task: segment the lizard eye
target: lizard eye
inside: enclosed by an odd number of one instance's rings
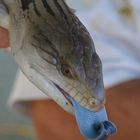
[[[63,65],[62,70],[63,75],[69,78],[73,78],[73,74],[71,68],[67,67],[69,66],[64,66]]]

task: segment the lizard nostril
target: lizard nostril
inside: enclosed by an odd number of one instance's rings
[[[96,105],[97,103],[96,99],[92,98],[89,99],[89,103],[92,107],[92,105]]]
[[[94,110],[98,111],[103,107],[105,102],[103,100],[103,102],[94,98],[89,98],[89,101],[88,99],[90,107],[96,109]]]

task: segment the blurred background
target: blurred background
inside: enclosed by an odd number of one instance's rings
[[[22,116],[16,114],[16,112],[11,111],[7,104],[8,98],[12,89],[14,83],[14,79],[17,71],[17,66],[14,61],[12,56],[8,53],[1,50],[0,51],[0,140],[34,140],[36,139],[35,134],[33,129],[31,120],[28,119],[30,118],[26,118]]]

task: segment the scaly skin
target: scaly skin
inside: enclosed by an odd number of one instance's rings
[[[75,15],[72,11],[66,4],[63,0],[0,0],[0,4],[4,4],[6,8],[3,10],[5,13],[0,12],[0,25],[9,29],[10,33],[10,45],[14,56],[21,69],[30,80],[39,88],[46,94],[48,95],[67,111],[72,113],[73,111],[71,106],[71,102],[68,100],[67,95],[72,97],[82,106],[88,109],[97,111],[103,107],[105,99],[104,94],[104,90],[102,76],[102,69],[101,62],[98,56],[95,51],[94,44],[90,35],[84,26]],[[2,22],[2,16],[6,22]],[[7,13],[9,13],[9,19],[7,15]]]

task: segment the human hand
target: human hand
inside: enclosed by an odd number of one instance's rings
[[[8,48],[9,44],[9,34],[8,30],[4,29],[5,28],[0,27],[0,48]]]

